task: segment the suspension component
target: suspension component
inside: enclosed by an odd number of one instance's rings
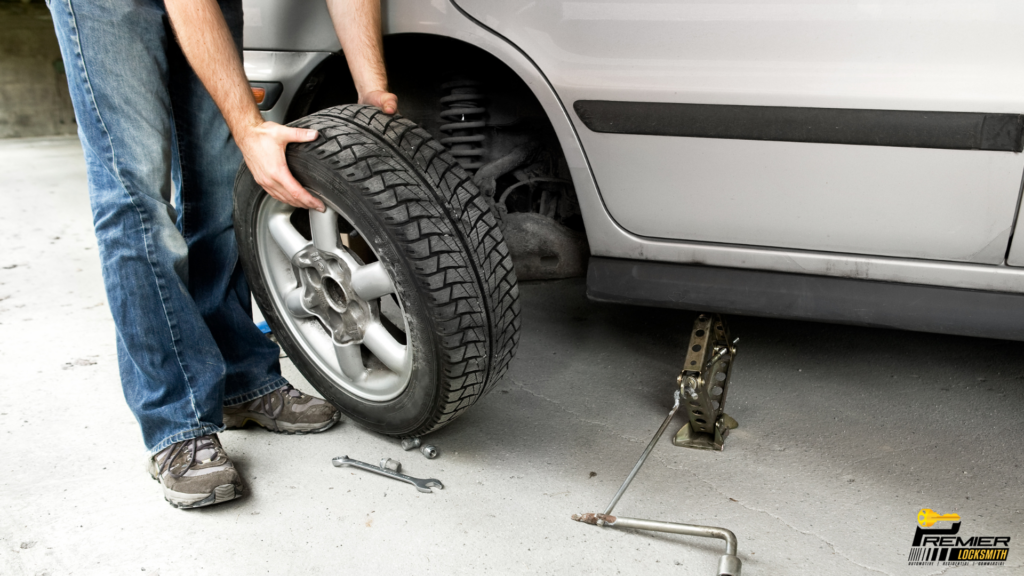
[[[486,109],[483,104],[483,95],[479,89],[479,83],[471,80],[461,80],[445,83],[441,87],[446,94],[439,100],[444,108],[440,114],[443,123],[439,129],[449,135],[440,139],[440,143],[445,145],[463,168],[472,173],[483,165],[483,158],[486,150],[484,144],[486,137],[482,130],[486,124]]]

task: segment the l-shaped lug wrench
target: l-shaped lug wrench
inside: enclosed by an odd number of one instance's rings
[[[737,555],[737,539],[732,531],[722,528],[630,518],[611,516],[612,511],[665,431],[680,407],[680,393],[678,389],[674,392],[674,404],[664,421],[627,477],[602,514],[589,513],[572,515],[572,519],[584,523],[605,527],[627,528],[680,534],[700,537],[720,539],[726,541],[726,552],[719,561],[718,576],[741,576],[741,562]]]

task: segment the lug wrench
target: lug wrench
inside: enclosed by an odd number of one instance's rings
[[[351,459],[347,456],[336,457],[332,461],[333,465],[337,467],[343,467],[350,466],[368,471],[397,480],[409,483],[416,487],[417,490],[424,493],[432,493],[431,488],[435,488],[444,489],[443,485],[438,479],[422,479],[412,477],[377,466],[356,460]]]
[[[718,576],[741,576],[741,562],[737,555],[737,540],[733,532],[723,528],[611,516],[612,511],[665,431],[680,407],[680,393],[678,389],[674,392],[674,404],[664,421],[627,477],[602,514],[586,513],[571,516],[573,520],[602,527],[628,528],[680,534],[700,537],[720,539],[726,541],[726,553],[719,560]]]

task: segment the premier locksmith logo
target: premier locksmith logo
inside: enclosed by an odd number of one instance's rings
[[[917,518],[918,524],[908,559],[908,564],[914,566],[942,566],[981,565],[998,566],[1004,565],[1008,555],[1010,536],[980,536],[964,537],[959,535],[962,520],[958,514],[939,514],[932,510],[926,508],[919,511]],[[941,527],[932,527],[939,523],[943,523]]]

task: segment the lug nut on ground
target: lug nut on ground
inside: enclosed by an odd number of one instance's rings
[[[420,450],[425,457],[429,459],[433,459],[437,457],[439,453],[438,449],[432,445],[423,445]]]

